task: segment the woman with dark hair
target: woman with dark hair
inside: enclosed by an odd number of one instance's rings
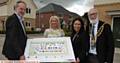
[[[85,63],[85,61],[84,61],[86,56],[87,46],[88,41],[87,36],[84,29],[84,25],[83,21],[81,17],[74,19],[72,23],[72,30],[71,39],[74,52],[74,53],[76,60],[77,63]]]

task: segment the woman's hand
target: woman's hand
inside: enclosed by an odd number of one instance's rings
[[[25,56],[23,54],[21,57],[20,55],[20,60],[25,60]]]
[[[78,56],[75,63],[80,63],[80,58],[79,60]]]
[[[21,57],[20,55],[20,59],[19,63],[25,63],[25,56],[23,54]]]

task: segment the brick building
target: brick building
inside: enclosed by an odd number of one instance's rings
[[[43,30],[49,27],[49,20],[51,16],[56,15],[60,18],[61,24],[63,24],[67,26],[69,26],[70,23],[72,19],[79,16],[80,15],[78,15],[67,10],[61,6],[53,3],[51,3],[49,4],[38,10],[37,9],[36,18],[36,28],[39,28]]]

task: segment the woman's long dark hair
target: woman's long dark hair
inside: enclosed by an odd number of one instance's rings
[[[79,18],[75,18],[72,22],[72,35],[76,33],[76,31],[74,29],[74,24],[76,20],[77,22],[77,20],[81,23],[81,27],[79,31],[79,33],[84,32],[84,23],[81,17],[77,17]]]

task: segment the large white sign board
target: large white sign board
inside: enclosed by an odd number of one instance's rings
[[[26,60],[34,61],[45,62],[74,62],[75,60],[74,54],[71,42],[70,37],[62,37],[60,38],[40,38],[28,39],[27,41],[27,45],[25,50],[25,54]]]

